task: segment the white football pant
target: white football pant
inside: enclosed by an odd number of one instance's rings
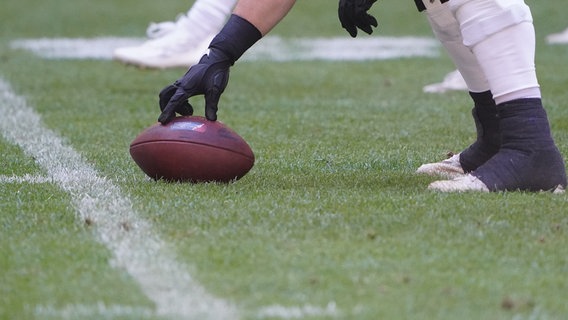
[[[191,22],[192,30],[188,30],[199,39],[206,37],[212,34],[217,34],[221,30],[237,1],[238,0],[197,0],[188,11],[187,16]]]
[[[427,8],[428,19],[436,36],[446,49],[464,78],[470,91],[475,92],[491,91],[497,104],[521,98],[540,98],[540,91],[535,68],[535,34],[530,10],[523,0],[451,0],[443,4],[436,0],[434,2],[424,1]]]

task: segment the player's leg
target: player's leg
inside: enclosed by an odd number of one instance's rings
[[[188,67],[198,62],[208,47],[210,41],[221,29],[232,10],[237,0],[197,0],[186,14],[182,15],[174,22],[151,23],[147,31],[149,40],[138,46],[118,48],[114,51],[114,58],[120,61],[145,67],[157,68]]]
[[[439,162],[422,165],[416,172],[432,175],[437,175],[449,178],[453,178],[474,170],[488,160],[500,149],[500,139],[496,107],[489,88],[489,84],[475,56],[468,47],[464,45],[459,24],[448,7],[447,3],[424,1],[429,22],[435,35],[445,48],[463,77],[469,89],[474,105],[472,111],[477,133],[477,138],[475,142],[460,153],[448,159]]]
[[[535,36],[530,9],[522,0],[450,0],[448,5],[459,23],[465,45],[470,47],[487,79],[496,102],[501,136],[501,148],[492,158],[464,177],[446,181],[439,181],[431,184],[430,188],[443,191],[462,191],[479,190],[488,191],[521,190],[535,191],[542,190],[552,190],[559,186],[566,187],[565,165],[552,137],[546,112],[543,107],[534,64]]]

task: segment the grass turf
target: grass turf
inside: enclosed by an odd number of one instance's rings
[[[180,76],[185,70],[141,70],[107,61],[48,61],[8,47],[9,41],[23,37],[89,36],[106,35],[140,36],[148,21],[168,20],[186,8],[188,3],[144,1],[75,1],[71,4],[53,0],[37,3],[7,0],[0,13],[2,30],[11,30],[0,35],[1,76],[41,114],[47,126],[61,135],[106,177],[112,178],[131,199],[137,212],[153,222],[163,238],[175,247],[177,257],[190,266],[189,272],[214,295],[235,303],[246,319],[258,318],[258,311],[267,306],[337,306],[339,319],[501,319],[516,318],[562,319],[568,317],[565,295],[568,289],[567,197],[544,193],[440,194],[424,190],[432,179],[412,174],[421,163],[441,158],[448,149],[458,151],[473,139],[474,129],[469,115],[470,103],[465,94],[423,95],[421,86],[438,80],[453,67],[445,56],[375,62],[336,62],[238,63],[232,70],[231,81],[221,103],[219,118],[241,134],[254,149],[258,160],[252,171],[237,183],[196,185],[157,183],[147,180],[130,159],[126,149],[135,135],[157,119],[156,92]],[[110,267],[110,253],[93,239],[92,226],[77,220],[69,197],[52,184],[0,183],[0,318],[62,318],[67,306],[91,306],[93,314],[81,314],[81,318],[98,318],[96,304],[152,308],[151,304],[127,273]],[[555,137],[564,156],[568,155],[568,131],[566,46],[545,46],[543,36],[566,27],[561,1],[553,0],[533,6],[538,36],[537,67]],[[302,1],[273,33],[284,36],[343,36],[335,17],[335,5],[326,0]],[[431,35],[423,18],[415,12],[412,3],[383,2],[373,9],[381,21],[380,35]],[[32,160],[4,140],[0,140],[0,175],[43,174]],[[142,315],[135,312],[113,317],[138,320]],[[203,113],[202,100],[194,98],[197,113]],[[305,319],[328,318],[318,314]]]

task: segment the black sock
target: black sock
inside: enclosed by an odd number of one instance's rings
[[[499,119],[498,119],[496,103],[493,99],[491,91],[487,91],[479,93],[469,92],[474,102],[474,107],[471,111],[475,122],[477,134],[477,140],[465,150],[460,153],[460,164],[465,172],[470,172],[476,169],[496,154],[500,147]]]
[[[532,98],[515,100],[497,106],[500,121],[501,139],[501,147],[498,153],[472,173],[483,182],[492,191],[517,190],[537,191],[544,190],[552,190],[561,185],[566,188],[566,175],[564,161],[553,140],[546,112],[542,106],[542,99]]]

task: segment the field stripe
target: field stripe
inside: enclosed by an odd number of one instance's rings
[[[66,305],[60,308],[56,308],[52,306],[37,305],[33,308],[34,313],[38,319],[46,319],[71,320],[87,318],[90,319],[116,319],[124,317],[134,318],[139,320],[146,319],[151,319],[157,317],[153,309],[141,307],[134,307],[119,305],[108,305],[102,302],[99,302],[94,305]]]
[[[440,47],[438,42],[432,38],[408,36],[404,37],[362,37],[354,39],[347,37],[315,38],[283,38],[276,36],[267,36],[245,53],[241,60],[248,61],[305,61],[314,60],[347,61],[382,60],[416,57],[440,57]],[[56,38],[22,39],[12,41],[10,45],[12,49],[21,49],[29,51],[43,58],[50,59],[90,59],[111,60],[113,51],[117,47],[137,45],[142,43],[145,39],[137,38],[100,37],[96,38]]]
[[[301,319],[306,317],[333,318],[341,316],[341,313],[334,302],[331,302],[324,308],[311,305],[306,305],[294,307],[287,307],[279,305],[273,305],[265,307],[259,310],[256,316],[261,319],[267,318],[272,319],[276,318],[285,319]]]
[[[34,184],[48,183],[52,183],[56,182],[52,179],[48,177],[37,175],[24,174],[23,176],[19,176],[11,175],[13,176],[0,175],[0,183],[27,183]]]
[[[97,171],[82,158],[74,149],[64,144],[61,138],[54,132],[44,127],[39,115],[27,105],[25,99],[15,94],[8,83],[0,77],[0,131],[8,141],[17,145],[28,155],[34,158],[39,165],[45,170],[48,178],[71,195],[80,221],[90,220],[95,227],[97,239],[113,253],[112,266],[125,269],[139,284],[142,290],[155,304],[157,315],[174,318],[191,319],[237,319],[237,310],[233,305],[206,292],[200,284],[194,281],[184,265],[177,261],[171,250],[154,231],[150,222],[137,215],[129,199],[123,195],[119,188],[106,178],[98,175]]]

